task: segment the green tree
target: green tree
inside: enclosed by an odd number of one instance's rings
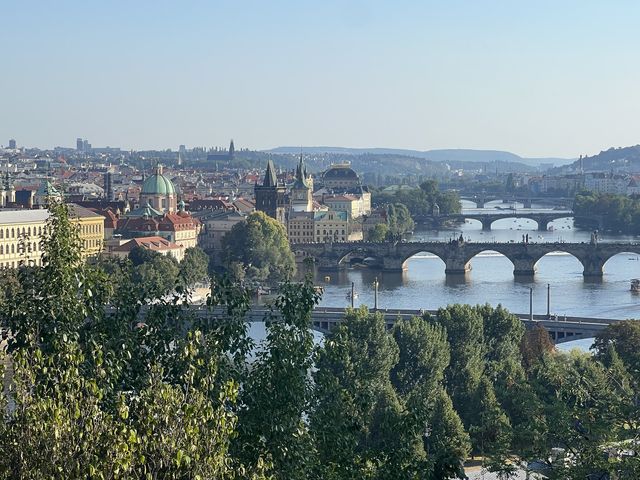
[[[267,337],[260,350],[243,387],[242,405],[236,445],[240,458],[251,464],[258,462],[260,458],[269,458],[273,461],[276,477],[284,479],[308,479],[308,472],[314,468],[314,450],[305,419],[311,402],[312,388],[309,375],[313,364],[314,338],[310,330],[312,309],[319,299],[311,281],[299,285],[285,284],[275,304],[281,318],[273,317],[267,325]]]
[[[561,459],[550,463],[555,478],[636,478],[640,470],[637,461],[623,454],[625,450],[634,449],[639,435],[639,414],[637,406],[637,392],[630,383],[630,377],[613,348],[609,348],[608,367],[590,356],[576,351],[565,354],[546,355],[543,360],[534,366],[530,380],[543,404],[549,430],[546,437],[547,451],[540,447],[542,457],[552,447],[560,447],[569,461],[565,462]]]
[[[613,346],[622,361],[628,370],[640,384],[640,323],[636,320],[628,320],[614,323],[610,325],[596,336],[593,347],[598,358],[603,359],[609,355],[609,347]]]
[[[235,405],[239,384],[220,374],[221,368],[232,356],[236,341],[226,334],[230,327],[201,329],[197,319],[183,317],[177,303],[159,302],[149,306],[149,312],[141,318],[135,308],[121,308],[119,297],[113,297],[116,313],[107,315],[104,307],[110,297],[108,282],[103,270],[84,263],[81,257],[77,226],[70,222],[66,205],[54,203],[44,243],[43,268],[18,271],[19,292],[0,306],[2,328],[10,328],[13,334],[8,341],[9,359],[3,357],[1,365],[12,365],[4,373],[3,384],[11,387],[0,392],[3,416],[0,422],[0,478],[264,478],[265,466],[260,458],[255,464],[243,466],[228,453],[237,420]]]
[[[398,349],[393,339],[386,331],[384,320],[380,314],[369,314],[365,308],[348,312],[343,323],[328,337],[319,353],[314,378],[316,386],[315,404],[310,416],[311,431],[317,447],[320,471],[317,477],[334,479],[351,478],[371,478],[377,474],[377,466],[388,458],[406,457],[400,454],[400,447],[413,448],[416,440],[393,445],[383,440],[389,424],[383,425],[383,411],[388,414],[387,420],[397,428],[400,422],[398,408],[389,377],[391,369],[398,360]],[[397,469],[397,474],[404,470]]]
[[[383,242],[386,240],[389,230],[387,224],[383,223],[377,223],[373,228],[368,231],[368,236],[367,240],[371,242]]]
[[[262,281],[267,280],[274,282],[289,279],[295,272],[296,268],[294,256],[289,245],[284,227],[278,222],[262,212],[255,212],[248,216],[246,222],[237,223],[223,239],[224,260],[227,266],[234,262],[240,262],[246,266],[247,275],[251,278]]]
[[[197,247],[186,248],[182,261],[180,262],[179,275],[180,282],[189,287],[194,285],[199,282],[206,282],[208,278],[209,257],[201,248]]]
[[[469,432],[474,446],[480,455],[488,457],[488,466],[490,470],[495,471],[511,470],[507,462],[510,452],[512,433],[510,422],[506,414],[499,404],[492,385],[487,377],[483,376],[477,389],[474,404],[477,409],[477,416],[469,428]]]
[[[448,340],[451,350],[451,361],[445,372],[447,390],[452,399],[457,412],[461,415],[464,423],[467,428],[475,422],[477,409],[474,405],[475,394],[483,374],[483,319],[477,310],[467,305],[452,305],[437,312],[436,321],[446,329]]]
[[[147,248],[138,245],[131,249],[128,256],[134,266],[136,267],[146,263],[150,262],[154,259],[160,256],[160,254]]]
[[[178,262],[171,256],[158,255],[151,258],[151,260],[137,266],[133,271],[133,283],[143,292],[142,296],[147,299],[156,299],[168,294],[173,291],[176,286],[178,279],[178,275],[180,271]]]
[[[433,465],[433,479],[465,478],[463,463],[470,453],[471,446],[469,437],[460,418],[454,408],[451,399],[443,388],[437,391],[426,442],[426,448],[429,460]]]
[[[433,469],[434,478],[444,478],[457,477],[462,473],[461,466],[470,451],[469,437],[443,386],[444,372],[450,361],[450,352],[445,329],[439,325],[429,323],[423,318],[415,317],[410,320],[397,322],[393,330],[393,335],[399,348],[399,360],[391,372],[392,382],[408,414],[405,428],[409,428],[422,438],[422,447],[427,453],[427,460]]]

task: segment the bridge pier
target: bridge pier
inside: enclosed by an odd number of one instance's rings
[[[445,265],[445,275],[463,275],[467,273],[471,270],[471,262],[458,259],[459,258],[452,258],[446,260]]]
[[[383,271],[388,272],[402,272],[407,269],[404,259],[400,258],[390,257],[383,257],[382,267]]]
[[[589,257],[591,258],[581,259],[581,261],[584,267],[583,274],[584,278],[602,278],[604,273],[604,266],[605,260],[599,257]]]
[[[494,220],[493,218],[484,218],[480,220],[482,224],[482,230],[485,231],[491,231],[491,226]]]
[[[346,268],[346,266],[342,264],[338,263],[338,259],[333,257],[325,257],[321,256],[316,259],[316,266],[319,271],[323,271],[334,272]]]
[[[482,199],[478,199],[480,200],[476,200],[476,208],[480,209],[484,209],[485,207],[485,201]]]
[[[513,258],[511,259],[514,265],[514,270],[513,272],[514,276],[523,277],[533,277],[537,271],[535,266],[536,262],[533,258],[525,257],[523,258]]]
[[[547,231],[548,229],[548,222],[545,220],[538,219],[537,222],[538,226],[537,230],[540,231]]]

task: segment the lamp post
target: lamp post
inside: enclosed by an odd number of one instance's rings
[[[351,301],[351,307],[353,310],[354,306],[354,297],[355,291],[354,282],[351,282],[351,297],[350,295]]]
[[[550,318],[550,284],[547,284],[547,318]]]
[[[377,310],[378,308],[378,288],[379,284],[377,276],[376,275],[374,282],[374,310]]]
[[[533,287],[530,287],[529,292],[529,320],[532,321],[533,321]]]

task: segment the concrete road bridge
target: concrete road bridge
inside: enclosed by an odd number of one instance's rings
[[[572,255],[582,264],[584,277],[603,277],[605,263],[613,256],[622,253],[640,254],[640,243],[563,243],[559,242],[537,243],[478,242],[454,241],[450,242],[360,242],[296,244],[291,245],[292,251],[299,257],[312,257],[319,270],[334,271],[348,266],[349,259],[357,258],[363,260],[367,258],[375,259],[380,267],[385,271],[404,271],[407,260],[418,253],[430,253],[444,261],[446,274],[465,274],[471,270],[471,261],[477,255],[486,251],[494,251],[502,254],[510,260],[514,267],[513,273],[517,276],[533,276],[536,271],[536,264],[544,255],[554,252],[563,252]]]
[[[579,339],[593,337],[613,323],[621,321],[617,319],[609,319],[582,317],[549,317],[542,315],[518,314],[514,313],[524,324],[528,328],[533,328],[540,324],[548,331],[553,341],[557,344]],[[312,311],[311,328],[323,334],[328,334],[345,320],[346,309],[334,307],[317,307]],[[387,326],[390,330],[398,319],[408,319],[414,316],[421,316],[427,313],[437,317],[437,310],[385,309],[371,310],[383,314]],[[189,309],[199,317],[212,321],[224,321],[225,314],[223,308],[217,307],[212,309],[207,307],[191,306]],[[267,320],[277,320],[277,314],[271,317],[271,313],[266,307],[255,307],[247,313],[246,321],[251,322],[263,322]]]
[[[505,219],[527,219],[535,221],[539,231],[547,231],[549,223],[552,221],[565,218],[574,218],[574,213],[570,210],[543,212],[530,212],[513,210],[508,212],[484,213],[472,213],[450,214],[424,216],[414,219],[419,223],[428,223],[434,225],[440,225],[447,221],[454,221],[463,222],[466,220],[476,220],[481,222],[483,231],[490,231],[493,223],[498,220]]]

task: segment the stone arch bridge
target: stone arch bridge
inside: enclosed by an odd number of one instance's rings
[[[481,222],[483,231],[490,231],[493,223],[497,220],[504,219],[529,219],[536,222],[540,231],[546,231],[550,222],[558,219],[575,217],[573,211],[565,211],[543,212],[539,213],[518,211],[509,211],[511,212],[489,213],[472,213],[450,214],[431,216],[425,216],[415,219],[420,223],[429,223],[434,225],[438,225],[451,220],[461,222],[468,220],[477,220]]]
[[[535,274],[537,262],[545,255],[552,252],[565,252],[579,260],[583,267],[583,276],[588,277],[603,277],[605,263],[613,256],[622,253],[631,253],[640,255],[640,243],[512,243],[490,242],[387,242],[383,243],[363,242],[354,242],[317,244],[291,244],[292,251],[299,257],[308,257],[313,258],[318,268],[326,271],[337,270],[347,266],[347,257],[376,258],[384,271],[401,271],[405,269],[407,259],[419,253],[431,253],[444,261],[446,274],[466,274],[471,268],[471,259],[484,251],[495,251],[502,254],[512,262],[515,276],[529,276]]]

